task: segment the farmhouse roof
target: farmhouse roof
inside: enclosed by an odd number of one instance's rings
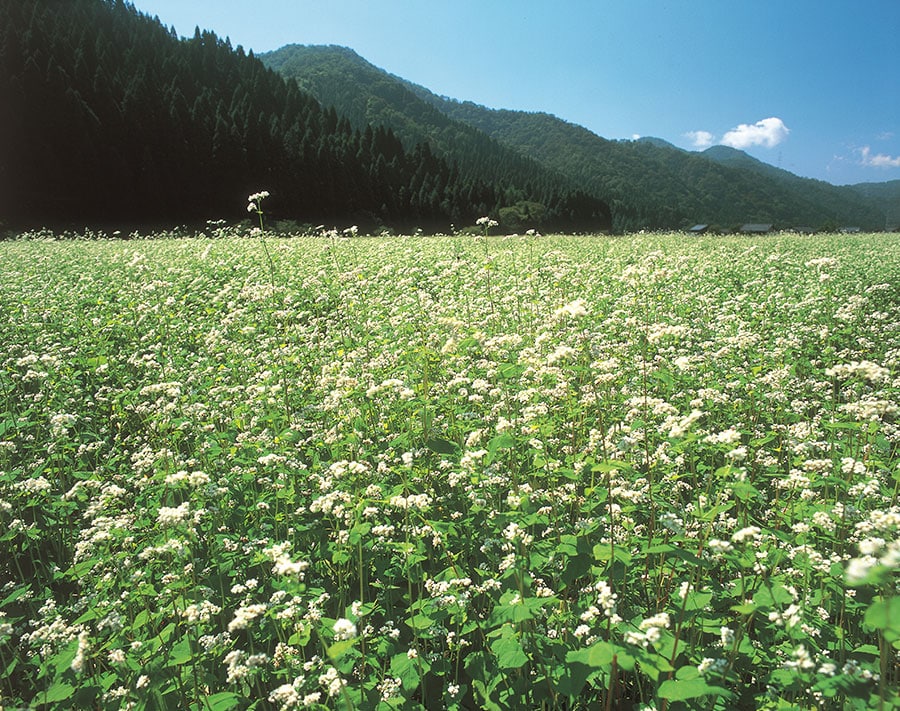
[[[773,227],[773,223],[748,223],[741,226],[741,233],[767,233],[771,231]]]
[[[709,224],[696,224],[689,229],[689,232],[697,233],[701,233],[707,231]]]

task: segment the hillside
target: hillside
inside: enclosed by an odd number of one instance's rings
[[[471,103],[448,99],[379,69],[346,48],[292,45],[260,57],[268,66],[292,78],[327,106],[334,106],[353,121],[389,125],[404,142],[428,140],[443,157],[457,161],[464,171],[472,155],[510,156],[491,144],[488,152],[483,136],[568,178],[587,191],[604,197],[610,204],[616,229],[677,228],[700,222],[731,228],[745,222],[770,222],[782,227],[854,224],[871,229],[883,229],[885,222],[883,204],[861,192],[799,177],[760,162],[742,152],[720,146],[703,153],[686,152],[658,139],[613,142],[550,114],[491,109]],[[479,133],[466,133],[464,126]]]
[[[333,107],[356,128],[361,130],[368,125],[388,127],[408,147],[427,142],[435,154],[454,164],[463,179],[476,177],[492,182],[513,183],[544,204],[548,193],[561,192],[581,193],[582,181],[573,179],[502,143],[481,130],[446,114],[422,99],[402,80],[374,66],[347,47],[288,45],[273,52],[260,54],[259,59],[269,68],[277,71],[317,98],[323,106]],[[521,176],[527,176],[526,185],[522,185]],[[582,194],[579,199],[589,198]]]
[[[758,161],[741,151],[718,145],[700,154],[684,151],[659,140],[610,141],[549,114],[489,109],[472,103],[449,100],[420,87],[416,93],[436,107],[564,173],[578,177],[587,186],[607,196],[622,227],[682,227],[697,222],[731,226],[744,222],[770,222],[783,227],[851,224],[882,230],[886,219],[878,206],[851,190],[800,177]]]
[[[813,202],[817,205],[830,204],[834,211],[834,224],[849,225],[864,225],[868,228],[883,229],[890,221],[887,212],[891,207],[891,192],[880,193],[877,189],[868,194],[862,186],[836,186],[824,181],[804,178],[756,159],[744,152],[730,147],[720,145],[708,148],[699,155],[723,165],[763,176],[771,179],[788,191]],[[899,191],[895,189],[893,193],[895,204]]]
[[[0,156],[0,220],[6,227],[167,225],[246,218],[246,196],[263,189],[272,193],[266,207],[270,217],[306,222],[446,230],[452,225],[471,225],[481,215],[516,215],[519,205],[541,205],[529,215],[530,226],[569,231],[606,229],[610,224],[608,207],[598,198],[576,190],[562,176],[535,175],[534,162],[504,148],[511,159],[498,168],[460,171],[455,159],[439,156],[425,141],[402,141],[388,128],[357,125],[237,47],[205,30],[181,40],[161,23],[119,0],[34,0],[28,3],[0,3],[0,130],[4,143]],[[482,143],[497,144],[480,133]]]
[[[885,212],[887,229],[894,231],[900,229],[900,180],[878,183],[864,183],[848,186],[847,189],[854,191],[880,207]]]

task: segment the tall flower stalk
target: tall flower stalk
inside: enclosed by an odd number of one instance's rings
[[[269,268],[270,280],[274,290],[275,284],[275,267],[265,239],[264,214],[262,207],[262,201],[270,196],[269,191],[260,191],[249,196],[247,209],[248,213],[256,212],[259,223],[259,235],[266,257]]]
[[[266,191],[261,191],[248,196],[247,213],[257,213],[259,224],[258,232],[268,265],[273,300],[276,288],[275,267],[265,239],[264,212],[262,205],[262,201],[269,197],[270,193]],[[278,357],[281,374],[281,382],[285,416],[290,419],[291,411],[288,394],[288,384],[286,362],[282,348],[278,346]],[[274,322],[274,314],[269,317]]]

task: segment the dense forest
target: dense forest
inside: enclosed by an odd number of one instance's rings
[[[758,161],[744,152],[719,145],[700,153],[685,151],[658,139],[610,141],[549,114],[488,109],[474,104],[449,100],[417,87],[418,95],[453,117],[466,122],[535,159],[580,181],[586,189],[598,191],[608,197],[620,229],[685,227],[695,223],[711,223],[730,229],[744,222],[769,222],[783,228],[794,227],[817,228],[829,226],[856,225],[871,229],[885,228],[884,205],[864,198],[850,187],[801,177]]]
[[[278,217],[313,223],[322,222],[432,229],[471,224],[481,215],[505,216],[511,226],[580,231],[604,230],[610,226],[609,206],[595,193],[585,192],[510,151],[477,168],[434,150],[429,142],[404,143],[389,126],[354,123],[226,40],[199,28],[186,39],[121,0],[0,0],[0,185],[0,218],[9,226],[198,222],[209,219],[238,219],[244,211],[246,195],[264,188],[273,194],[266,207]]]
[[[885,214],[849,189],[799,177],[756,160],[743,152],[720,145],[701,153],[687,152],[660,140],[609,141],[548,114],[485,109],[474,104],[435,99],[449,114],[465,121],[551,166],[580,179],[587,188],[604,192],[614,207],[618,229],[687,227],[695,223],[713,223],[730,229],[744,222],[773,223],[781,227],[818,228],[829,225],[857,225],[872,229],[884,229]]]
[[[570,189],[576,182],[490,137],[484,131],[452,118],[421,99],[399,79],[371,65],[350,49],[337,46],[317,47],[290,45],[272,52],[262,54],[258,57],[266,66],[278,72],[317,98],[324,106],[334,106],[355,128],[362,129],[368,125],[388,126],[408,149],[424,142],[428,143],[437,155],[456,163],[463,179],[485,179],[496,183],[516,182],[519,176],[528,174],[533,193],[546,194]]]
[[[611,206],[616,231],[683,228],[702,222],[728,231],[748,222],[773,223],[778,227],[812,229],[852,225],[881,230],[890,222],[888,194],[896,205],[898,191],[866,192],[799,177],[756,160],[743,152],[721,146],[699,153],[685,151],[658,139],[619,141],[607,140],[582,127],[548,114],[494,109],[442,97],[371,65],[351,50],[342,47],[290,45],[259,56],[266,65],[295,80],[326,105],[333,105],[357,125],[374,122],[391,127],[405,144],[428,140],[439,154],[458,156],[462,170],[472,163],[471,155],[487,157],[511,152],[538,165],[533,174],[563,175],[586,191],[604,196]]]

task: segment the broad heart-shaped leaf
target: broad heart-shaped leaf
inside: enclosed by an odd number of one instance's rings
[[[588,678],[595,674],[600,674],[599,670],[592,669],[580,663],[575,663],[569,662],[563,667],[557,667],[558,676],[556,680],[556,690],[564,696],[573,697],[577,697],[581,692]]]
[[[334,643],[327,648],[327,653],[330,659],[335,660],[340,658],[352,649],[356,642],[356,638],[341,640]]]
[[[390,665],[391,673],[401,680],[403,688],[408,690],[415,689],[420,683],[420,673],[427,673],[431,666],[426,659],[419,657],[411,657],[406,653],[398,653],[392,657]]]
[[[634,670],[635,659],[622,648],[600,640],[588,647],[569,651],[566,655],[566,664],[564,673],[559,677],[557,688],[560,693],[570,697],[577,697],[581,692],[587,680],[593,676],[605,671],[610,674],[614,660],[617,668],[626,671]]]
[[[227,711],[241,704],[242,700],[242,696],[229,692],[219,692],[206,698],[205,702],[212,711]]]
[[[579,663],[594,669],[604,669],[609,667],[616,652],[616,648],[612,645],[606,642],[601,641],[595,643],[588,647],[576,650],[570,651],[566,654],[566,659],[567,663]]]
[[[658,697],[672,701],[682,701],[709,695],[714,695],[726,697],[731,697],[731,692],[724,688],[710,685],[701,677],[690,679],[670,679],[662,682],[658,691]]]
[[[529,597],[521,599],[517,592],[509,590],[503,593],[491,613],[488,624],[492,627],[498,627],[505,623],[517,623],[532,619],[536,616],[536,611],[543,606],[553,606],[556,598],[547,598]]]
[[[190,639],[186,637],[176,643],[170,651],[167,666],[178,666],[187,663],[191,658],[192,654],[190,644]]]
[[[439,437],[431,437],[425,443],[427,448],[434,452],[441,454],[449,454],[451,455],[459,453],[460,449],[458,444]]]
[[[870,605],[864,614],[864,623],[869,627],[883,631],[884,637],[887,641],[893,641],[900,637],[900,596],[893,596],[886,599],[877,600]]]
[[[39,701],[46,704],[63,701],[71,697],[75,691],[74,687],[65,682],[58,681],[51,686],[45,693],[39,695]]]
[[[500,365],[498,369],[500,376],[506,379],[514,379],[519,378],[526,369],[525,365],[517,363],[507,363]]]
[[[499,668],[510,669],[519,668],[527,664],[528,658],[517,636],[513,633],[503,636],[495,640],[491,644],[491,649],[497,657]]]
[[[494,455],[498,450],[505,449],[509,449],[515,447],[516,441],[514,437],[507,433],[502,433],[492,438],[487,444],[487,449],[490,455]]]

